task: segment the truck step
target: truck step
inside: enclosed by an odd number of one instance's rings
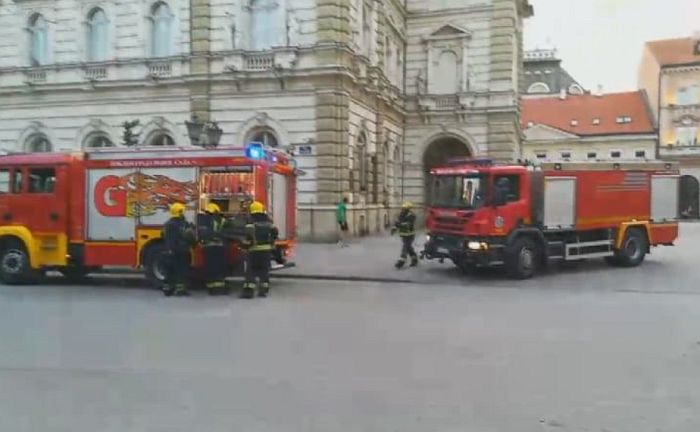
[[[614,255],[613,247],[613,239],[607,239],[605,240],[600,240],[566,244],[565,248],[564,259],[567,261],[572,261],[595,258],[600,258]]]

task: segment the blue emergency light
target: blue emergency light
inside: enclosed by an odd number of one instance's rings
[[[265,158],[265,150],[262,143],[256,142],[250,142],[246,147],[245,154],[247,158],[257,160],[261,160]]]

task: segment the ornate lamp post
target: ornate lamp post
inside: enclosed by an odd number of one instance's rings
[[[218,146],[221,137],[224,131],[222,130],[215,121],[205,122],[201,121],[198,117],[193,115],[189,121],[185,121],[189,137],[193,146],[214,147]]]

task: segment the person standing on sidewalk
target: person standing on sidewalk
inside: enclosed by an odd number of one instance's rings
[[[246,234],[244,246],[247,250],[247,254],[245,266],[245,281],[241,297],[249,299],[254,297],[257,285],[256,280],[259,279],[260,285],[258,292],[258,297],[267,297],[270,287],[269,278],[271,257],[275,242],[278,236],[278,231],[264,211],[264,205],[256,201],[250,205],[250,221],[245,228]]]
[[[412,210],[413,206],[411,202],[406,201],[402,205],[402,209],[391,233],[398,231],[402,244],[401,254],[399,259],[394,266],[398,269],[400,269],[405,265],[407,257],[411,257],[411,267],[414,267],[418,265],[418,257],[414,249],[413,244],[415,237],[415,223],[416,217]]]
[[[347,239],[348,235],[349,229],[347,221],[347,209],[348,199],[344,198],[336,205],[336,219],[340,229],[340,238],[338,243],[340,247],[347,247],[348,245]]]
[[[195,242],[195,235],[192,225],[188,223],[185,217],[185,205],[181,203],[175,203],[170,206],[170,219],[164,224],[162,236],[167,252],[167,259],[166,282],[163,291],[164,295],[169,296],[186,296],[190,294],[187,288],[187,279],[189,275],[191,260],[191,249]]]

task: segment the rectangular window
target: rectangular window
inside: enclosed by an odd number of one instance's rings
[[[571,152],[561,152],[561,158],[564,159],[571,159]]]
[[[592,123],[594,125],[600,125],[601,121],[600,122],[600,118],[593,118]]]
[[[695,105],[699,103],[700,93],[700,86],[694,85],[683,87],[679,88],[677,94],[677,105]]]
[[[23,176],[24,178],[23,173],[20,169],[15,169],[14,174],[12,180],[12,193],[17,194],[22,193],[23,191],[23,181],[24,183]]]
[[[588,152],[587,154],[587,158],[590,159],[596,159],[597,157],[597,153],[595,152]]]
[[[520,177],[517,175],[498,175],[494,177],[494,184],[495,190],[501,190],[505,194],[506,202],[514,202],[520,199],[519,189],[520,183]]]
[[[621,156],[621,151],[611,151],[610,154],[611,158],[620,158]]]
[[[537,152],[536,154],[536,158],[539,159],[546,159],[547,155],[546,152]]]
[[[635,152],[635,157],[638,158],[646,158],[646,154],[645,150],[638,150],[636,151]]]
[[[697,127],[678,127],[676,129],[677,145],[682,146],[693,146],[697,145]]]
[[[29,193],[36,193],[49,194],[54,192],[56,179],[55,170],[52,168],[33,168],[29,170]]]
[[[9,170],[7,169],[0,169],[0,194],[5,194],[10,192],[10,187],[11,181],[10,183],[11,174]]]

